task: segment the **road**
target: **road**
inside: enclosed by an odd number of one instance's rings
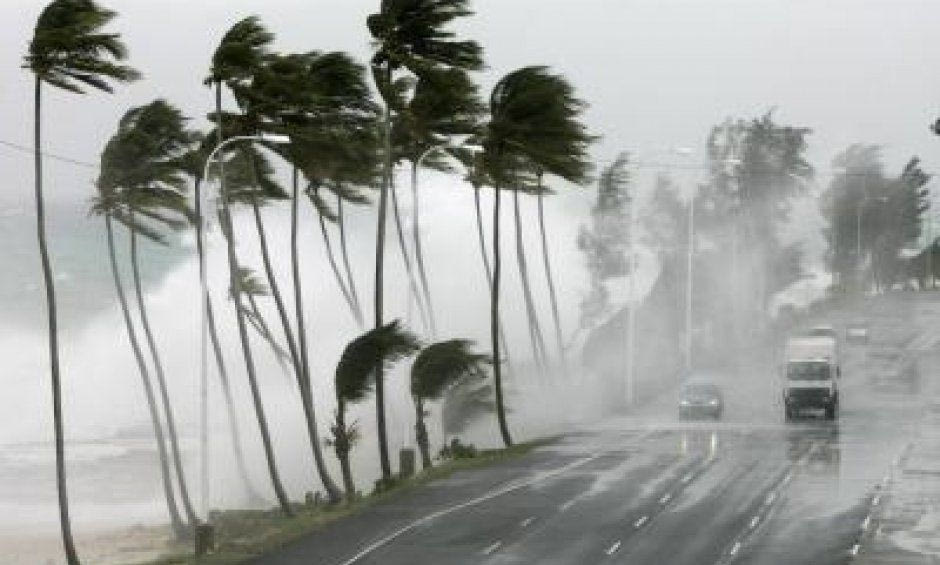
[[[675,417],[674,394],[666,394],[633,413],[572,431],[559,442],[521,458],[486,469],[460,473],[335,524],[256,562],[267,565],[530,564],[819,564],[843,564],[862,558],[881,527],[878,520],[922,423],[932,370],[926,365],[921,386],[873,389],[865,377],[864,351],[849,349],[841,387],[842,409],[837,423],[814,419],[785,424],[775,388],[768,387],[773,369],[757,360],[743,364],[732,391],[726,389],[727,409],[722,422],[679,422]],[[868,313],[875,337],[907,347],[932,342],[940,311],[923,307],[926,297],[904,297],[878,300]]]

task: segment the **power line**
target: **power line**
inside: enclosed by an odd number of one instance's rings
[[[96,164],[75,159],[44,151],[41,151],[40,154],[51,159],[83,167],[97,170],[99,168]],[[19,144],[3,140],[0,140],[0,145],[25,153],[32,154],[34,153],[34,148],[32,147]]]

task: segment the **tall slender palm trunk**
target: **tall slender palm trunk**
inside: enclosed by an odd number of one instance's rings
[[[414,246],[416,265],[430,324],[432,338],[436,338],[437,334],[437,328],[431,296],[430,288],[422,250],[420,231],[420,212],[418,182],[418,168],[417,163],[413,162],[411,174],[412,188],[412,207],[413,211],[412,226],[412,233]]]
[[[290,516],[294,514],[280,478],[261,397],[245,319],[241,301],[241,290],[238,284],[239,269],[234,244],[234,227],[232,223],[227,196],[224,185],[224,177],[221,177],[222,222],[229,235],[226,239],[227,255],[230,279],[233,287],[233,299],[242,351],[246,367],[246,371],[269,473],[275,495],[283,512]],[[221,82],[216,82],[216,106],[219,123],[217,128],[218,142],[222,142],[223,136],[221,125]]]
[[[61,531],[64,551],[68,565],[79,565],[80,562],[73,541],[69,512],[65,458],[64,433],[58,339],[56,299],[53,273],[47,246],[45,223],[45,211],[42,184],[41,123],[41,81],[37,75],[35,79],[34,104],[34,154],[35,176],[35,199],[37,222],[37,237],[46,296],[47,315],[53,414],[56,469],[56,480]]]
[[[431,332],[433,327],[430,324],[428,312],[416,280],[413,267],[407,246],[403,227],[400,216],[400,210],[394,181],[392,181],[389,187],[397,236],[402,259],[406,272],[408,280],[410,294],[414,298],[419,315],[426,331]]]
[[[351,470],[351,466],[349,457],[351,446],[345,422],[345,402],[338,398],[336,416],[336,433],[334,439],[334,447],[337,458],[340,464],[346,497],[347,502],[351,502],[355,500],[356,496],[356,489]]]
[[[326,226],[326,221],[322,212],[318,208],[317,213],[319,226],[329,264],[342,294],[348,306],[353,317],[360,328],[363,327],[364,322],[361,311],[359,310],[357,302],[353,298],[350,290],[339,269],[334,252],[331,239]]]
[[[533,297],[529,280],[524,246],[518,190],[513,190],[514,219],[517,263],[523,289],[523,293],[534,360],[541,371],[547,370],[547,360],[545,343]]]
[[[430,453],[429,439],[428,434],[427,427],[424,420],[425,412],[422,398],[418,397],[413,397],[416,413],[415,429],[416,439],[420,452],[422,460],[422,469],[430,469],[433,465]]]
[[[512,446],[512,441],[506,419],[502,382],[502,361],[500,357],[499,328],[499,309],[501,265],[500,244],[500,191],[499,186],[494,186],[493,228],[493,267],[491,301],[491,342],[493,354],[493,371],[497,418],[501,436],[506,447]]]
[[[291,245],[291,253],[292,273],[297,323],[297,335],[300,352],[303,385],[301,391],[309,437],[318,474],[330,501],[336,504],[343,497],[329,474],[323,457],[317,428],[315,406],[313,400],[313,390],[309,364],[309,358],[306,337],[305,322],[303,310],[302,283],[300,275],[298,244],[298,209],[299,201],[298,172],[295,166],[292,172]]]
[[[181,501],[190,526],[194,528],[198,521],[188,491],[186,478],[182,463],[182,457],[179,445],[174,412],[169,396],[164,369],[152,331],[140,281],[137,235],[134,231],[130,229],[130,249],[134,288],[144,334],[154,365],[158,387],[166,421],[169,442]],[[130,216],[133,220],[133,211]]]
[[[485,240],[480,197],[480,187],[474,186],[474,198],[476,217],[476,223],[481,256],[489,293],[492,295],[493,287],[492,273]],[[503,356],[510,373],[512,373],[511,360],[502,320],[501,315],[498,321],[499,325],[499,337],[503,351]]]
[[[357,290],[357,286],[353,275],[349,258],[345,228],[345,216],[343,208],[343,201],[341,197],[337,195],[337,225],[340,236],[340,249],[346,275],[346,281],[349,292],[359,319],[360,328],[364,328],[364,318],[362,309]]]
[[[218,333],[211,298],[206,290],[205,298],[208,332],[213,350],[228,418],[230,434],[235,455],[237,470],[246,490],[250,502],[255,503],[263,500],[251,483],[242,448],[238,423],[231,387]],[[197,178],[194,184],[194,197],[197,221],[195,224],[197,252],[201,277],[205,276],[205,268],[203,240],[202,184],[201,179]]]
[[[541,239],[543,262],[549,293],[559,358],[562,366],[563,375],[567,373],[567,363],[558,305],[556,290],[551,266],[547,240],[544,216],[543,195],[541,188],[541,176],[539,176],[539,190],[537,195],[538,211],[538,220]]]
[[[383,326],[384,292],[384,261],[386,222],[388,203],[388,194],[392,173],[391,142],[391,109],[386,104],[383,126],[384,167],[378,209],[374,285],[374,317],[375,329]],[[375,372],[376,420],[380,463],[383,480],[389,480],[391,476],[391,468],[389,455],[386,425],[384,391],[384,367],[378,362]],[[390,82],[391,69],[386,68],[386,75]]]
[[[138,368],[146,398],[157,447],[161,471],[163,489],[172,528],[177,537],[184,537],[187,533],[187,529],[182,520],[176,501],[166,445],[166,441],[150,376],[131,316],[126,295],[121,280],[116,260],[112,221],[110,215],[106,213],[105,221],[110,264],[114,283],[129,340]]]
[[[257,202],[252,202],[252,208],[261,251],[263,265],[270,291],[275,303],[287,344],[299,391],[311,449],[314,455],[314,462],[329,497],[333,500],[335,488],[327,475],[327,482],[321,477],[327,473],[320,473],[320,465],[316,455],[319,451],[319,443],[315,420],[313,419],[312,406],[308,392],[308,386],[297,339],[291,326],[290,318],[283,300],[270,256],[266,233],[260,212],[260,208]]]

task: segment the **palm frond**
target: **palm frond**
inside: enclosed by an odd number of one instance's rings
[[[268,47],[274,39],[274,35],[265,28],[258,17],[253,15],[245,18],[233,25],[224,35],[212,57],[212,64],[209,77],[205,80],[207,84],[215,82],[225,82],[231,88],[238,87],[241,82],[247,80],[268,54]]]
[[[118,34],[99,32],[116,16],[116,12],[103,8],[92,0],[54,0],[43,9],[38,19],[23,66],[29,69],[42,81],[52,86],[76,93],[84,93],[86,87],[112,93],[112,82],[130,82],[140,78],[140,73],[131,67],[117,63],[127,58],[127,51]]]
[[[432,344],[423,349],[417,356],[411,370],[411,392],[414,397],[425,399],[437,399],[449,388],[465,378],[485,378],[485,365],[492,363],[488,355],[471,352],[473,342],[465,339],[453,339]]]
[[[344,402],[356,402],[365,398],[369,393],[375,377],[375,369],[380,366],[387,366],[415,353],[421,347],[418,339],[412,334],[402,329],[399,321],[397,320],[386,325],[366,332],[349,343],[344,350],[336,368],[335,383],[337,398]]]

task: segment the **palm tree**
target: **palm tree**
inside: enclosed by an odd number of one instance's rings
[[[292,145],[274,148],[293,166],[291,201],[291,257],[297,329],[297,346],[299,350],[299,372],[311,443],[321,477],[332,499],[339,500],[339,492],[328,476],[319,446],[312,393],[300,276],[298,244],[299,169],[311,185],[308,193],[322,218],[324,208],[316,193],[322,183],[329,182],[341,193],[349,193],[342,183],[372,180],[370,163],[375,145],[369,132],[375,120],[376,110],[364,77],[365,69],[346,54],[338,52],[321,53],[315,52],[268,57],[264,65],[257,69],[248,88],[241,92],[249,122],[271,131],[290,133]],[[272,292],[277,283],[271,278]]]
[[[490,362],[488,356],[471,352],[472,342],[464,339],[455,339],[435,343],[424,348],[417,356],[411,368],[411,393],[415,404],[416,416],[415,430],[418,445],[421,452],[423,468],[432,467],[427,429],[424,420],[426,414],[425,401],[440,399],[448,389],[468,381],[480,381],[486,377],[484,366]]]
[[[138,247],[138,235],[164,246],[167,242],[160,232],[161,227],[178,230],[188,224],[185,219],[191,214],[182,191],[186,185],[183,171],[179,161],[190,149],[195,139],[193,134],[185,129],[185,119],[179,111],[164,100],[159,99],[147,105],[130,109],[122,118],[112,151],[103,156],[107,170],[104,176],[107,182],[119,190],[115,195],[124,208],[124,214],[116,218],[128,228],[130,235],[130,254],[134,287],[142,328],[155,370],[182,504],[191,527],[195,527],[198,519],[192,504],[182,463],[175,417],[166,382],[166,375],[149,318],[141,283]]]
[[[536,172],[551,174],[573,182],[584,181],[590,166],[586,158],[588,144],[593,139],[584,132],[584,126],[575,120],[584,104],[575,98],[573,88],[564,77],[550,73],[546,66],[529,66],[509,73],[498,82],[491,93],[489,104],[490,119],[483,134],[483,165],[485,176],[494,186],[493,229],[493,289],[491,295],[491,339],[493,351],[497,419],[503,441],[508,447],[512,442],[506,419],[502,385],[501,361],[499,356],[500,240],[500,191],[505,188],[519,190],[532,186]]]
[[[383,120],[383,173],[379,199],[376,246],[374,312],[376,329],[383,326],[384,306],[384,252],[388,194],[393,178],[392,127],[392,112],[402,109],[403,96],[394,90],[396,73],[405,69],[420,76],[421,72],[450,67],[471,70],[481,69],[482,65],[481,47],[475,41],[458,41],[447,26],[456,19],[472,15],[468,0],[381,0],[379,11],[367,17],[367,25],[375,43],[376,51],[371,62],[374,81],[385,104]],[[375,381],[377,425],[380,460],[383,478],[391,478],[385,417],[383,372],[380,365],[376,370]]]
[[[228,373],[218,333],[212,301],[207,289],[205,297],[207,328],[225,403],[233,449],[235,456],[237,470],[245,488],[246,493],[250,502],[255,503],[264,500],[257,492],[250,479],[242,447],[241,436]],[[202,232],[203,226],[200,220],[203,216],[201,191],[202,187],[205,161],[211,148],[207,147],[208,138],[202,137],[198,146],[180,159],[180,166],[193,178],[194,184],[195,219],[194,224],[198,263],[201,269],[205,268]]]
[[[411,163],[412,214],[412,233],[415,262],[432,335],[436,335],[437,331],[430,286],[423,254],[420,230],[420,200],[418,174],[421,165],[448,172],[452,170],[448,165],[443,151],[435,151],[447,147],[454,137],[471,135],[478,132],[480,118],[483,112],[483,105],[479,98],[478,89],[464,69],[451,67],[440,70],[422,72],[415,84],[413,97],[402,110],[398,119],[394,122],[393,144],[397,152]]]
[[[273,40],[273,35],[266,30],[256,17],[252,16],[239,21],[225,35],[213,55],[211,71],[205,83],[215,86],[216,100],[216,110],[215,114],[217,143],[221,143],[224,138],[221,98],[223,82],[232,90],[241,89],[266,56],[267,45]],[[288,515],[294,515],[281,481],[257,381],[257,376],[241,300],[241,291],[236,283],[233,299],[241,346],[256,416],[260,431],[268,469],[275,495],[283,512]],[[229,203],[232,197],[225,185],[225,175],[221,174],[221,222],[223,232],[227,233],[226,242],[230,279],[238,281],[239,268],[235,247],[233,227]]]
[[[348,501],[355,499],[355,484],[353,480],[349,459],[350,451],[360,436],[356,422],[346,424],[346,410],[349,405],[363,400],[369,395],[379,366],[386,368],[390,365],[413,354],[421,348],[416,337],[400,328],[400,323],[396,320],[386,325],[370,330],[350,342],[345,348],[337,365],[335,375],[335,389],[337,405],[330,443],[334,448],[342,470],[343,479]]]
[[[115,12],[103,8],[91,0],[55,0],[44,8],[38,19],[23,66],[34,74],[34,129],[35,193],[37,220],[37,236],[46,295],[55,449],[57,492],[64,553],[69,565],[80,563],[71,533],[68,504],[61,391],[61,377],[59,361],[57,315],[53,271],[48,251],[45,229],[45,212],[42,179],[41,106],[42,83],[77,94],[84,94],[86,87],[112,93],[112,82],[128,82],[138,79],[139,73],[130,67],[118,63],[126,59],[127,51],[118,33],[103,33],[102,29],[116,16]]]

